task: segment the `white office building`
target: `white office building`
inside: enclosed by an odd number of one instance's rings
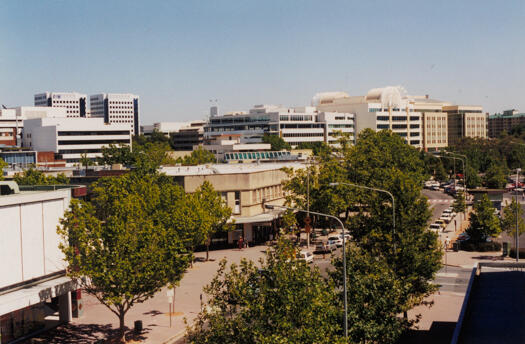
[[[66,161],[66,166],[73,166],[79,163],[82,154],[86,154],[88,158],[95,159],[102,156],[101,152],[101,148],[110,144],[121,145],[131,145],[131,127],[130,123],[104,123],[103,118],[38,118],[24,121],[24,125],[23,146],[36,151],[51,151],[56,153]]]
[[[66,109],[67,117],[86,117],[87,111],[87,107],[86,103],[87,95],[74,92],[43,92],[45,93],[34,94],[34,106],[53,107],[63,108]]]
[[[330,144],[337,144],[336,130],[350,134],[350,138],[354,140],[354,115],[350,113],[342,113],[318,111],[313,107],[304,107],[288,108],[272,105],[255,105],[248,113],[240,112],[211,117],[204,130],[205,141],[215,136],[237,134],[242,135],[241,143],[260,143],[264,133],[278,135],[295,148],[302,143],[324,142]]]
[[[331,111],[341,113],[355,113],[356,134],[367,128],[378,130],[389,129],[401,136],[405,138],[406,142],[421,149],[423,145],[422,113],[417,111],[411,98],[407,96],[406,91],[400,86],[388,87],[371,89],[366,96],[350,96],[343,92],[334,92],[320,93],[314,96],[312,103],[319,111]]]
[[[45,320],[52,316],[61,322],[68,322],[73,317],[71,292],[76,289],[75,283],[66,276],[66,264],[63,260],[64,256],[59,248],[60,239],[57,233],[57,228],[60,224],[59,220],[69,206],[72,192],[70,188],[53,191],[20,191],[15,182],[0,182],[0,218],[2,222],[0,229],[0,306],[0,331],[2,343],[8,343],[56,325],[56,321],[50,322]]]
[[[90,95],[90,109],[91,117],[96,117],[103,118],[105,123],[126,124],[130,124],[133,135],[139,135],[140,126],[139,113],[139,96],[131,94],[125,94],[103,93],[103,94]]]

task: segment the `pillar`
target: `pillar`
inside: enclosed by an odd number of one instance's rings
[[[68,292],[66,293],[58,296],[59,304],[59,321],[62,322],[70,322],[72,319],[72,307],[71,294],[72,293]]]

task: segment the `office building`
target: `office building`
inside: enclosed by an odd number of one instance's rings
[[[452,146],[458,144],[462,138],[487,138],[487,116],[483,111],[482,106],[456,105],[450,105],[448,106],[443,106],[443,112],[447,113],[448,119],[448,137],[449,145]]]
[[[71,321],[74,311],[72,307],[75,303],[75,292],[72,301],[72,293],[76,288],[75,283],[66,276],[66,267],[63,254],[59,248],[60,239],[57,233],[57,229],[72,196],[71,188],[47,191],[20,191],[15,182],[0,182],[0,218],[2,222],[0,229],[0,296],[0,331],[2,343],[8,343],[57,325],[57,321],[49,321],[45,318],[52,315],[58,320],[58,324]]]
[[[174,151],[192,151],[197,146],[201,146],[203,143],[204,126],[207,122],[199,119],[194,121],[186,122],[158,122],[151,125],[141,126],[141,133],[146,136],[151,135],[155,130],[170,137],[170,143]]]
[[[38,151],[53,152],[57,154],[57,159],[64,159],[66,162],[66,166],[72,166],[79,163],[82,154],[86,154],[88,158],[95,159],[102,156],[101,151],[102,147],[112,144],[119,145],[131,145],[131,127],[130,123],[114,123],[108,124],[101,118],[38,118],[24,121],[23,147]]]
[[[212,239],[212,245],[224,246],[233,245],[241,236],[251,244],[263,244],[278,233],[279,219],[282,211],[278,210],[269,211],[264,208],[264,204],[283,205],[285,200],[285,193],[281,183],[287,178],[287,174],[282,170],[283,167],[298,168],[304,168],[303,164],[286,162],[288,163],[240,164],[216,164],[193,166],[161,167],[160,171],[173,179],[182,186],[187,193],[193,193],[205,181],[210,182],[216,191],[220,193],[226,203],[232,210],[232,217],[235,221],[235,231],[216,233]]]
[[[260,143],[264,134],[277,135],[281,137],[293,147],[297,147],[302,143],[324,142],[328,144],[337,144],[336,132],[341,131],[350,135],[352,141],[354,137],[354,115],[350,113],[338,113],[318,111],[313,107],[286,108],[273,105],[255,105],[248,113],[244,112],[231,113],[220,116],[215,114],[204,128],[204,140],[217,136],[234,134],[242,135],[241,143]]]
[[[438,151],[448,146],[448,117],[447,113],[443,112],[443,106],[450,105],[451,104],[438,100],[432,99],[427,95],[425,96],[412,96],[410,102],[413,104],[415,112],[418,112],[422,114],[422,123],[423,149],[426,151]]]
[[[140,126],[139,109],[139,96],[131,94],[123,94],[103,93],[103,94],[90,95],[90,109],[91,117],[103,118],[105,123],[125,124],[131,124],[132,135],[139,135]]]
[[[513,109],[511,110],[506,110],[501,113],[497,113],[493,115],[489,115],[488,120],[488,136],[491,138],[496,138],[500,136],[503,132],[509,133],[513,128],[518,127],[525,127],[525,113],[519,113],[519,111]]]
[[[407,143],[418,148],[423,148],[423,143],[422,114],[416,111],[413,104],[407,96],[405,90],[399,86],[391,87],[377,88],[372,89],[364,96],[350,96],[343,92],[335,92],[319,93],[313,97],[312,104],[320,111],[328,111],[340,113],[353,113],[354,115],[356,134],[367,128],[377,130],[390,129],[395,133],[403,137]]]
[[[87,95],[75,92],[43,92],[45,93],[34,94],[34,105],[40,107],[40,106],[47,107],[55,107],[62,108],[66,109],[67,117],[86,117],[87,112],[87,107],[86,103]]]

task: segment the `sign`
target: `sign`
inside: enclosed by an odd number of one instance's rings
[[[305,231],[306,233],[310,233],[311,231],[311,226],[308,224],[306,224],[305,227]]]
[[[173,289],[168,289],[166,293],[168,298],[168,301],[170,304],[173,303],[174,293],[175,295],[175,290]]]
[[[311,223],[311,218],[307,216],[304,220],[304,223],[308,225]]]

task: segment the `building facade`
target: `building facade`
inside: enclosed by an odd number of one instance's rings
[[[403,137],[407,143],[418,148],[423,148],[422,113],[415,110],[414,105],[406,95],[404,89],[398,86],[371,89],[366,96],[350,96],[343,92],[336,92],[320,93],[314,96],[312,103],[320,111],[330,111],[340,113],[353,113],[354,115],[356,134],[367,128],[378,130],[390,129],[395,133]]]
[[[501,113],[497,113],[493,115],[489,115],[488,120],[488,136],[491,138],[496,138],[500,136],[504,131],[508,133],[514,128],[521,126],[525,126],[525,113],[519,113],[519,111],[513,109],[511,110],[506,110]]]
[[[133,135],[139,135],[140,126],[139,107],[139,96],[131,94],[123,94],[103,93],[90,96],[90,116],[93,117],[103,118],[105,123],[130,124]]]
[[[158,122],[151,125],[141,126],[141,133],[146,136],[151,135],[155,130],[170,137],[170,139],[173,150],[178,151],[192,151],[196,146],[200,146],[203,144],[204,136],[204,127],[207,122],[203,120],[194,120],[196,121],[184,122]]]
[[[67,117],[86,117],[87,111],[86,95],[75,92],[43,92],[45,93],[34,94],[34,105],[40,107],[40,106],[47,107],[57,107],[66,109]]]
[[[65,160],[67,166],[73,166],[79,162],[83,153],[89,158],[94,159],[102,156],[101,152],[102,148],[111,144],[120,145],[131,145],[131,127],[129,123],[114,123],[110,124],[104,123],[103,118],[39,118],[24,121],[23,147],[38,151],[53,152],[57,154],[57,159],[61,159]]]
[[[458,144],[461,139],[466,137],[473,138],[487,138],[487,116],[483,111],[482,106],[453,105],[443,106],[443,112],[447,113],[448,119],[448,137],[449,145],[452,146]]]
[[[443,106],[450,105],[449,103],[433,99],[432,99],[428,95],[424,96],[414,96],[410,98],[416,112],[420,112],[422,115],[422,123],[423,149],[426,151],[438,151],[448,146],[448,117],[447,113],[443,112]]]
[[[60,219],[69,205],[72,193],[70,188],[53,191],[19,191],[15,182],[0,182],[0,217],[2,221],[0,228],[0,261],[4,262],[0,266],[0,331],[2,343],[8,343],[41,330],[56,326],[56,322],[51,323],[44,318],[51,315],[57,316],[59,322],[69,322],[73,316],[72,303],[72,292],[76,289],[75,285],[66,275],[64,257],[59,247],[60,239],[56,231]]]

